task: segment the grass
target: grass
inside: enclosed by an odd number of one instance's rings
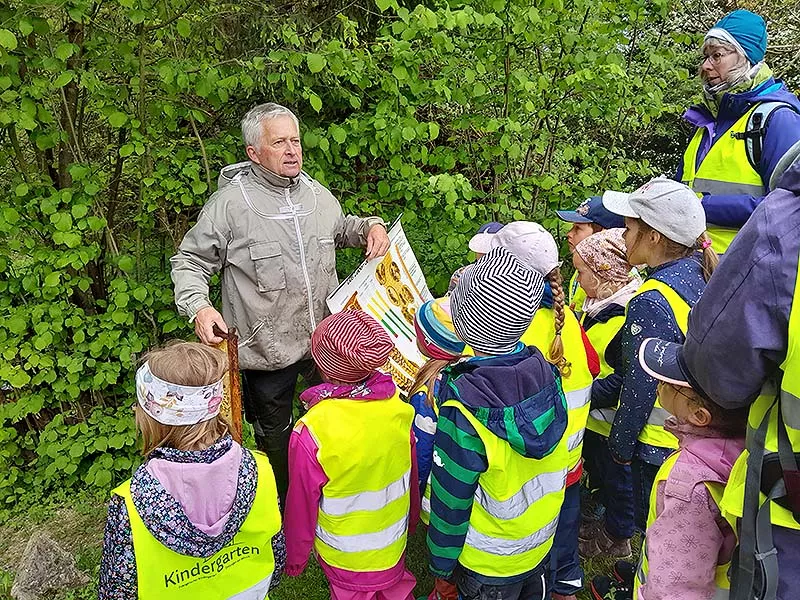
[[[92,583],[78,590],[66,591],[54,595],[51,600],[87,600],[96,598],[106,506],[102,501],[87,494],[79,494],[66,501],[62,499],[47,504],[31,507],[17,514],[14,510],[0,525],[0,599],[10,598],[10,591],[13,580],[13,573],[21,557],[28,539],[34,530],[46,529],[58,543],[75,556],[78,567],[92,578]],[[280,585],[270,596],[271,600],[325,600],[329,598],[327,583],[322,572],[312,559],[303,575],[297,578],[283,577]],[[427,550],[425,544],[425,527],[420,527],[415,535],[409,539],[407,558],[409,568],[419,579],[414,593],[418,596],[426,595],[432,588],[432,579],[427,570]],[[583,561],[587,585],[593,575],[610,573],[614,560],[602,557]],[[577,596],[582,600],[590,600],[590,594],[586,590]]]

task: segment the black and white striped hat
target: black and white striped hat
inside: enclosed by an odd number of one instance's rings
[[[459,338],[475,350],[489,354],[504,354],[512,351],[529,326],[542,298],[544,287],[544,281],[541,275],[525,267],[517,258],[502,247],[493,249],[464,272],[450,298],[453,324]]]

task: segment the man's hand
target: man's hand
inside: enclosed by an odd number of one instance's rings
[[[208,345],[215,345],[223,341],[220,337],[214,335],[213,330],[214,323],[222,330],[227,332],[228,328],[222,316],[217,310],[212,307],[205,307],[198,311],[195,318],[195,333],[202,343]]]
[[[386,229],[383,225],[377,224],[369,228],[366,243],[366,259],[369,260],[380,257],[385,255],[389,248],[390,243]]]

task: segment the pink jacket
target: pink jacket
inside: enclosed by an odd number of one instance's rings
[[[712,428],[700,428],[680,423],[672,416],[666,423],[667,429],[678,437],[681,453],[668,479],[658,484],[656,500],[657,518],[648,528],[646,533],[649,567],[647,582],[640,588],[637,600],[712,600],[716,590],[714,578],[716,565],[729,562],[736,544],[735,533],[721,515],[704,482],[727,483],[732,466],[744,448],[744,438],[723,438]]]
[[[287,543],[287,566],[284,572],[290,576],[299,576],[305,568],[314,542],[322,490],[328,479],[317,459],[318,447],[307,428],[296,428],[291,435],[289,449],[289,466],[290,480],[285,517],[285,528]],[[321,558],[317,557],[318,562],[332,585],[348,590],[369,592],[389,588],[405,577],[406,572],[403,558],[392,568],[382,571],[356,573],[326,564]],[[409,534],[414,532],[419,519],[420,498],[414,435],[409,431],[411,457]],[[380,400],[392,397],[396,388],[387,375],[376,375],[369,379],[366,385],[371,389],[367,394],[359,389],[358,400]],[[348,386],[334,386],[330,384],[323,384],[305,391],[300,398],[310,407],[328,397],[348,397]]]

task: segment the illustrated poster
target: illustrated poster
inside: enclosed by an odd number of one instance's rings
[[[398,217],[388,232],[390,246],[385,256],[364,262],[327,297],[328,309],[333,313],[352,308],[363,310],[375,318],[388,333],[396,345],[383,369],[391,375],[400,389],[407,394],[419,369],[426,359],[417,348],[414,321],[416,311],[422,303],[432,298],[423,273],[411,248]]]

